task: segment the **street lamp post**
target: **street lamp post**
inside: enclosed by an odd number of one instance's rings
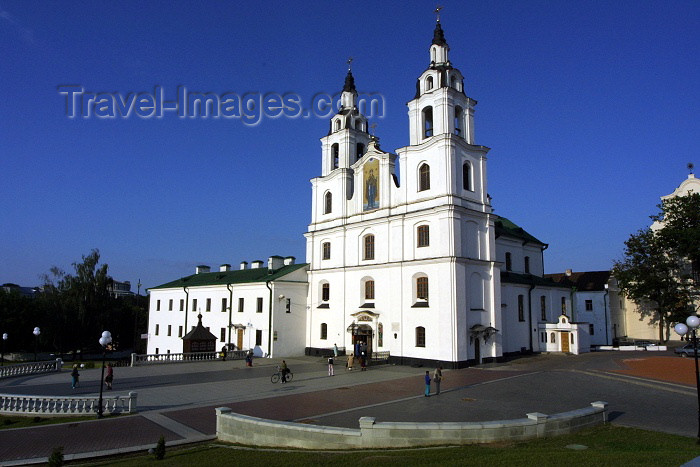
[[[698,364],[697,332],[697,328],[700,326],[700,318],[695,315],[691,315],[686,319],[686,323],[679,323],[675,325],[674,330],[678,335],[682,336],[686,335],[689,331],[692,331],[692,339],[694,352],[694,356],[696,379],[696,385],[698,401],[698,428],[697,443],[700,444],[700,372]]]
[[[0,366],[4,366],[4,350],[5,342],[8,338],[8,334],[7,333],[3,333],[2,336],[2,346],[0,360]]]
[[[98,418],[103,418],[103,395],[104,375],[106,355],[107,347],[112,341],[111,333],[108,331],[103,331],[101,338],[99,340],[100,345],[103,347],[103,352],[102,367],[100,383],[99,399],[98,404]]]
[[[39,327],[35,327],[33,331],[33,333],[35,337],[35,350],[34,354],[35,358],[34,360],[35,362],[38,361],[37,356],[38,338],[41,332]]]

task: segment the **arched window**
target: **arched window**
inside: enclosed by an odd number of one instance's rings
[[[430,166],[424,163],[420,166],[419,171],[419,184],[418,191],[424,191],[430,189]]]
[[[335,131],[341,130],[340,129],[341,124],[340,119],[336,119],[335,122]]]
[[[327,302],[329,301],[330,290],[329,283],[325,282],[322,285],[322,301]]]
[[[374,241],[374,235],[369,234],[364,237],[364,251],[363,260],[372,260],[375,258]]]
[[[356,160],[359,160],[363,155],[365,151],[365,147],[364,144],[360,143],[357,143],[356,148]]]
[[[561,297],[561,311],[563,315],[566,315],[567,310],[566,305],[566,299],[565,297]]]
[[[363,124],[362,120],[358,119],[356,120],[355,121],[355,129],[358,131],[363,131]]]
[[[417,247],[425,247],[429,246],[429,225],[422,225],[417,228]]]
[[[426,79],[425,84],[425,90],[428,91],[432,89],[434,85],[434,81],[432,76],[428,76]]]
[[[512,269],[512,259],[511,254],[510,252],[506,252],[505,255],[505,261],[506,271],[511,271]]]
[[[553,331],[550,335],[550,343],[554,344],[555,342],[556,344],[556,336],[554,332]]]
[[[524,259],[524,263],[525,273],[530,273],[530,260],[529,256],[525,256]]]
[[[462,108],[456,105],[455,109],[454,120],[455,134],[459,136],[463,136],[463,132],[462,130],[464,113]]]
[[[545,296],[541,296],[540,300],[541,312],[541,319],[542,321],[546,321],[547,320],[546,311],[546,298]]]
[[[524,314],[524,295],[518,295],[518,320],[522,322],[523,321],[525,321]]]
[[[458,90],[458,82],[456,77],[454,76],[452,76],[450,81],[451,85],[451,87]]]
[[[424,138],[433,137],[433,112],[432,107],[429,106],[424,108],[422,112],[423,120],[423,128]]]
[[[322,245],[322,259],[325,260],[329,260],[331,256],[331,246],[330,242],[324,242]]]
[[[416,298],[428,301],[429,290],[429,286],[428,277],[423,276],[416,279]]]
[[[338,143],[334,143],[331,148],[332,157],[333,163],[333,169],[335,169],[339,167],[339,145]]]
[[[324,203],[325,201],[324,210],[324,214],[328,214],[332,212],[332,193],[328,191],[325,195]]]
[[[321,323],[320,338],[322,340],[326,340],[327,338],[327,323]]]
[[[365,282],[365,299],[368,300],[374,300],[375,296],[374,280],[368,280],[366,281]]]
[[[471,183],[471,165],[468,161],[463,164],[463,170],[462,174],[463,180],[463,189],[466,190],[470,191],[472,190]]]
[[[425,328],[421,326],[417,327],[416,326],[415,333],[416,347],[425,347]]]

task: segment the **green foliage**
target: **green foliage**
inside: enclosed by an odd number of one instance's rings
[[[54,447],[51,455],[48,459],[48,465],[51,467],[59,467],[64,465],[64,459],[63,450],[64,450],[63,446]]]
[[[700,193],[689,193],[691,194],[666,199],[658,207],[662,210],[659,214],[652,216],[653,220],[663,223],[663,227],[659,232],[661,239],[670,255],[687,260],[689,267],[684,272],[688,279],[692,281],[696,293],[700,287]]]
[[[163,435],[162,434],[158,441],[156,447],[154,451],[154,455],[156,460],[160,460],[164,459],[165,455],[166,448],[165,444],[165,440]]]
[[[35,344],[40,352],[51,352],[59,355],[70,352],[75,354],[100,351],[97,341],[103,330],[108,330],[112,333],[115,345],[119,348],[130,348],[134,343],[141,344],[140,339],[136,339],[141,330],[145,330],[147,315],[147,297],[138,296],[115,298],[109,294],[113,280],[108,274],[108,265],[100,262],[99,250],[93,250],[80,261],[72,264],[73,272],[69,274],[57,267],[52,267],[47,274],[42,275],[43,291],[36,294],[34,298],[26,297],[13,290],[8,291],[0,290],[0,329],[16,329],[4,344],[5,352],[34,352]],[[35,325],[42,329],[37,340],[31,331]]]
[[[630,299],[636,303],[641,314],[652,318],[652,322],[659,322],[659,340],[666,340],[668,336],[668,329],[671,322],[680,318],[686,313],[690,302],[689,290],[686,283],[681,279],[684,263],[676,257],[669,255],[660,235],[648,228],[634,234],[625,242],[624,259],[614,263],[613,274],[617,280],[620,287]],[[664,329],[666,333],[664,338]]]

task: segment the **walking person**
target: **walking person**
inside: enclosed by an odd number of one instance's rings
[[[78,365],[74,363],[73,368],[71,373],[72,381],[72,389],[74,389],[79,386],[79,377],[80,375],[78,369]]]
[[[443,378],[442,375],[442,366],[438,366],[435,370],[433,376],[433,380],[435,384],[436,390],[436,395],[440,395],[440,384]]]
[[[363,350],[362,349],[360,360],[361,367],[361,371],[365,371],[366,370],[367,356],[365,351]]]
[[[113,376],[113,368],[111,363],[108,363],[106,369],[107,367],[107,370],[105,378],[105,383],[108,390],[112,390]]]
[[[347,369],[350,371],[352,371],[354,364],[354,354],[352,353],[350,353],[349,357],[348,355],[347,365]]]
[[[227,350],[226,345],[224,345],[221,350],[221,355],[222,361],[226,361],[227,354]]]
[[[334,376],[334,359],[333,357],[329,357],[328,360],[328,376]]]
[[[425,397],[429,397],[430,395],[430,389],[431,379],[429,370],[425,372]]]
[[[334,343],[334,357],[337,358],[338,356],[338,349],[337,344]]]

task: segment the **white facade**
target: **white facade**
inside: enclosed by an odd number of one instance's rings
[[[271,257],[267,268],[263,268],[260,262],[256,262],[249,268],[243,262],[240,270],[230,270],[228,265],[222,265],[219,272],[209,272],[208,268],[198,267],[195,274],[150,290],[150,299],[147,353],[179,353],[183,351],[182,337],[197,325],[197,315],[201,312],[203,326],[217,337],[216,350],[226,346],[231,349],[252,350],[256,356],[293,355],[303,354],[305,340],[307,287],[306,276],[307,265],[294,265],[288,259],[284,265],[281,257]]]

